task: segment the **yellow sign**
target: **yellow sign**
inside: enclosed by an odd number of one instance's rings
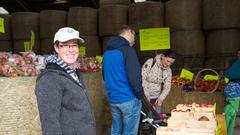
[[[79,48],[79,53],[81,56],[85,56],[86,54],[86,47],[82,46]]]
[[[35,43],[35,35],[34,31],[31,31],[31,40],[30,42],[31,48],[30,47],[31,51],[34,47]]]
[[[4,18],[1,18],[0,16],[0,31],[1,33],[5,33]]]
[[[180,78],[183,78],[188,79],[192,81],[194,74],[190,71],[187,70],[183,68],[180,75]]]
[[[205,75],[203,79],[204,80],[218,80],[219,78],[219,76],[213,75]]]
[[[30,41],[24,41],[24,51],[26,52],[30,50]]]
[[[141,51],[152,50],[166,49],[170,49],[170,30],[167,26],[166,28],[158,28],[144,29],[140,29],[140,49]]]
[[[229,81],[229,80],[226,76],[224,79],[227,84]]]
[[[96,59],[99,64],[101,64],[103,60],[103,57],[101,56],[96,56]]]
[[[216,135],[221,135],[222,133],[222,125],[220,124],[219,123],[216,129]]]

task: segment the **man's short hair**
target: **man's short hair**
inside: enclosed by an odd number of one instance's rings
[[[130,26],[126,25],[122,25],[120,29],[117,33],[117,35],[119,35],[129,30],[133,31],[131,30],[133,30]]]

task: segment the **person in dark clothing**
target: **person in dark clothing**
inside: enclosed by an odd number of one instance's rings
[[[112,117],[112,122],[111,135],[135,135],[137,134],[140,117],[140,113],[142,104],[140,99],[144,96],[144,93],[142,85],[141,67],[139,62],[135,51],[132,47],[135,41],[135,32],[128,26],[123,26],[119,32],[118,36],[112,36],[108,42],[106,51],[104,52],[103,59],[103,77],[108,96],[110,102]]]
[[[46,58],[46,67],[37,78],[35,93],[36,94],[41,123],[43,135],[96,135],[95,121],[93,113],[87,91],[83,81],[80,76],[79,72],[76,71],[75,64],[77,60],[79,53],[79,44],[85,41],[79,37],[79,32],[73,29],[68,27],[63,28],[59,29],[54,38],[54,48],[58,55],[51,55]]]

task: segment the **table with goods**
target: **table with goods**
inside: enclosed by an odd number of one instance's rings
[[[172,81],[172,87],[170,93],[164,101],[162,108],[163,112],[167,113],[171,116],[167,120],[167,127],[161,127],[157,129],[157,135],[210,135],[226,135],[226,128],[225,117],[223,113],[225,104],[225,100],[224,96],[223,91],[226,85],[226,81],[219,76],[217,72],[211,69],[202,69],[192,80],[180,77],[181,76],[173,76]]]

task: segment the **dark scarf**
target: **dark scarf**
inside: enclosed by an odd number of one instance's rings
[[[76,82],[80,83],[79,79],[76,73],[76,68],[72,68],[74,69],[69,68],[67,64],[60,58],[56,55],[49,55],[45,60],[45,64],[51,63],[56,64],[58,65],[68,73]]]

